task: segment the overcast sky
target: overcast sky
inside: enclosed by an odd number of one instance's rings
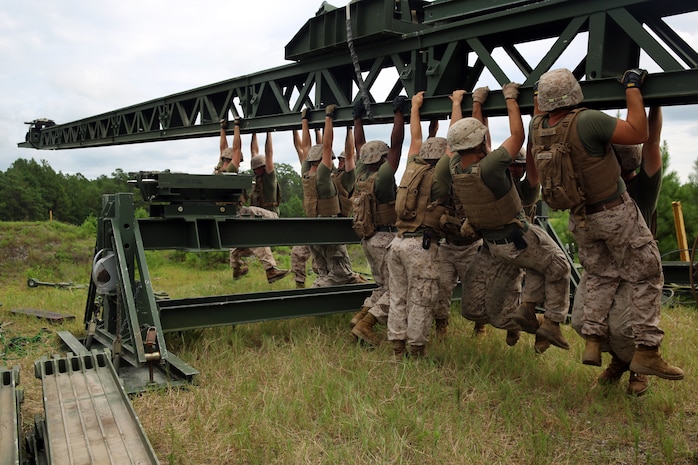
[[[0,170],[5,171],[18,158],[45,160],[56,170],[68,174],[81,173],[89,179],[111,174],[117,168],[129,171],[169,169],[182,172],[209,174],[218,158],[218,138],[209,138],[96,148],[49,151],[17,148],[17,143],[24,141],[28,121],[45,116],[61,124],[285,64],[284,47],[321,5],[321,0],[281,0],[172,2],[159,0],[107,2],[99,1],[63,0],[56,2],[4,2],[0,14]],[[671,159],[669,169],[677,171],[683,181],[687,181],[698,152],[698,105],[666,108],[662,138],[668,142]],[[692,13],[668,21],[675,31],[698,50],[698,14]],[[299,167],[289,131],[274,135],[275,160]],[[499,117],[490,121],[495,144],[505,137],[506,126]],[[369,129],[368,138],[388,139],[390,127],[374,126]],[[336,151],[342,151],[343,132],[335,135]],[[250,136],[243,136],[243,146],[246,154]],[[336,6],[343,7],[345,2],[331,1]],[[438,134],[445,137],[445,123]],[[652,71],[652,63],[640,63]],[[497,84],[481,82],[495,89]],[[249,168],[247,157],[242,169]]]

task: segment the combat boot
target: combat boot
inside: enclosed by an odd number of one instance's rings
[[[539,334],[546,339],[552,344],[565,350],[569,350],[569,345],[565,339],[561,331],[558,323],[552,322],[549,318],[545,317],[536,334]]]
[[[242,265],[242,266],[238,265],[233,268],[233,277],[234,279],[238,279],[248,273],[249,269],[246,265]]]
[[[412,358],[416,359],[424,357],[425,353],[425,346],[423,345],[418,345],[408,344],[407,347],[407,355],[411,358]]]
[[[601,343],[602,339],[600,336],[594,335],[587,335],[586,338],[586,344],[584,352],[582,358],[582,363],[587,365],[600,366],[602,365],[602,359],[600,343]]]
[[[512,347],[517,344],[518,341],[520,337],[520,331],[518,330],[507,330],[506,335],[506,344],[511,347]]]
[[[673,380],[680,380],[684,378],[684,373],[681,368],[670,365],[664,361],[658,351],[658,347],[652,347],[643,345],[639,345],[636,349],[630,365],[630,370],[638,374],[651,375],[657,376],[664,379]]]
[[[449,320],[448,318],[441,319],[440,317],[435,320],[435,330],[437,339],[442,340],[446,338],[448,330]]]
[[[628,371],[630,364],[620,359],[614,354],[612,352],[612,360],[608,367],[601,373],[597,379],[598,383],[606,385],[618,383],[624,372]]]
[[[368,313],[352,328],[351,333],[366,343],[374,347],[379,347],[381,340],[378,334],[373,331],[373,328],[377,322],[375,315]]]
[[[346,284],[364,284],[369,283],[367,279],[361,275],[357,273],[354,273],[349,279]]]
[[[266,275],[268,283],[271,284],[283,278],[289,274],[291,270],[282,270],[275,267],[266,270]]]
[[[362,306],[359,312],[354,315],[349,324],[352,329],[359,321],[365,317],[371,307],[363,306]]]
[[[477,322],[474,324],[473,331],[473,336],[477,338],[484,337],[486,333],[486,324]]]
[[[551,343],[546,339],[537,333],[535,336],[534,348],[535,354],[542,354],[550,347]],[[541,314],[536,314],[540,326],[545,317]]]
[[[531,302],[522,302],[517,309],[513,316],[513,320],[520,326],[522,330],[528,333],[535,334],[540,326],[538,319],[536,317],[536,304]]]
[[[649,385],[649,381],[647,375],[638,374],[631,371],[630,376],[628,387],[626,391],[628,395],[641,396],[648,390]]]
[[[406,353],[406,345],[404,340],[392,340],[394,357],[397,361],[401,360],[405,357]]]

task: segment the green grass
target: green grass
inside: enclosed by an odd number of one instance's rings
[[[534,355],[532,335],[524,335],[515,348],[506,347],[504,332],[489,328],[484,338],[472,338],[472,325],[459,316],[455,304],[447,340],[430,342],[427,359],[396,363],[387,344],[370,351],[357,344],[348,334],[350,313],[207,329],[167,335],[168,349],[202,372],[192,387],[154,390],[132,398],[133,405],[162,464],[595,464],[698,464],[697,354],[696,307],[674,305],[663,310],[662,327],[667,334],[661,353],[686,371],[686,379],[677,383],[652,377],[649,393],[640,399],[626,396],[627,374],[618,386],[597,386],[595,380],[602,369],[581,365],[582,341],[568,326],[562,327],[572,350],[549,349],[543,356]],[[27,288],[26,278],[87,283],[94,238],[81,236],[79,229],[53,223],[0,223],[0,257],[3,261],[0,301],[0,334],[4,339],[21,338],[21,349],[6,350],[0,339],[0,364],[21,366],[21,384],[26,390],[22,408],[26,430],[34,414],[42,411],[40,383],[33,376],[33,360],[62,351],[54,331],[67,329],[81,336],[86,289]],[[224,256],[199,258],[167,252],[148,253],[154,289],[178,298],[294,287],[290,277],[269,286],[257,261],[250,261],[250,275],[234,282]],[[55,326],[38,319],[9,313],[20,306],[75,314],[75,321]],[[359,247],[351,247],[356,270],[366,271]],[[282,247],[274,250],[281,266],[287,266],[288,250]],[[11,235],[22,229],[21,247]]]

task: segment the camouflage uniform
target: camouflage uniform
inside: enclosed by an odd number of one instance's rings
[[[438,254],[440,282],[440,287],[439,302],[435,310],[435,320],[449,320],[452,294],[460,278],[461,283],[466,283],[465,278],[467,271],[471,265],[473,258],[482,244],[482,239],[468,245],[458,245],[446,239],[439,245]],[[464,294],[468,300],[472,297],[468,294]]]
[[[391,243],[388,257],[390,297],[390,311],[388,315],[388,340],[404,340],[408,344],[419,346],[426,345],[433,321],[433,313],[437,305],[440,285],[439,281],[438,247],[434,242],[426,251],[422,246],[422,235],[417,236],[403,237],[395,237]]]
[[[311,252],[308,246],[302,245],[298,245],[291,248],[291,267],[295,282],[296,282],[299,287],[305,285],[306,278],[307,262],[311,256]]]
[[[621,280],[629,283],[634,315],[632,327],[636,343],[652,347],[660,346],[664,333],[658,326],[660,318],[661,292],[664,283],[660,255],[656,244],[636,205],[626,192],[621,205],[580,218],[570,214],[569,227],[579,246],[579,257],[585,271],[587,285],[584,305],[585,323],[582,328],[583,335],[597,335],[605,337],[609,329],[606,320]]]
[[[605,170],[604,180],[597,176],[582,179],[582,184],[587,196],[584,206],[575,213],[570,213],[569,228],[579,247],[579,258],[587,276],[587,281],[584,311],[585,321],[582,331],[585,336],[606,337],[608,331],[607,318],[617,289],[621,280],[630,281],[636,318],[633,324],[636,343],[656,348],[660,343],[664,333],[657,325],[659,321],[661,289],[663,285],[663,276],[658,248],[636,205],[629,196],[620,175],[620,168],[616,159],[610,152],[610,144],[597,144],[593,149],[574,149],[573,159],[591,166],[603,163],[614,168]],[[616,125],[616,119],[597,110],[582,110],[576,122],[570,141],[573,147],[580,146],[593,135],[594,140],[610,140]],[[534,146],[542,144],[536,131],[532,131],[532,142]]]
[[[334,244],[330,245],[308,245],[318,270],[318,277],[311,287],[321,287],[358,282],[357,277],[353,271],[345,244]],[[325,201],[337,199],[334,216],[340,212],[336,188],[331,177],[331,170],[323,164],[319,165],[316,173],[311,174],[309,162],[307,158],[303,163],[301,168],[304,191],[304,206],[307,217],[318,216],[333,216],[316,211],[319,204],[318,200]]]
[[[497,328],[514,331],[519,330],[519,325],[513,320],[513,316],[520,302],[521,291],[522,287],[523,270],[514,264],[502,260],[493,256],[485,242],[473,258],[462,281],[461,315],[467,319],[476,323],[489,324]]]
[[[621,281],[614,296],[612,305],[608,315],[608,338],[604,338],[601,342],[601,351],[610,352],[619,359],[628,364],[632,359],[635,349],[635,342],[632,329],[632,286],[627,281]],[[639,172],[627,185],[628,191],[636,203],[646,223],[650,224],[656,212],[656,204],[660,189],[662,173],[661,168],[654,176],[648,177],[642,168]],[[579,335],[583,337],[582,328],[584,321],[584,313],[585,299],[587,295],[587,275],[585,272],[580,280],[575,297],[572,315],[572,326]]]
[[[379,323],[386,323],[389,307],[389,271],[387,262],[388,248],[392,241],[395,237],[395,233],[390,231],[378,231],[374,235],[367,239],[362,239],[361,244],[372,274],[374,280],[377,286],[372,292],[364,301],[363,306],[370,309],[368,311],[374,315]],[[381,298],[387,293],[386,299]],[[380,301],[383,305],[378,305]]]
[[[562,250],[540,227],[529,223],[524,212],[520,207],[520,199],[516,193],[519,203],[519,212],[512,221],[497,228],[480,228],[492,256],[519,268],[526,268],[526,279],[523,298],[524,302],[544,302],[545,315],[551,322],[560,323],[565,321],[569,308],[569,292],[570,266]],[[513,181],[508,173],[508,167],[511,162],[511,156],[501,146],[474,165],[479,167],[485,186],[498,185],[502,192],[509,192],[514,188]],[[451,165],[454,175],[454,191],[459,201],[467,205],[473,197],[459,182],[462,176],[471,176],[473,166],[464,170],[461,166],[459,154],[452,157]],[[499,194],[497,198],[504,198],[504,194]],[[495,177],[495,173],[500,173],[499,177]],[[518,274],[511,270],[511,275]]]
[[[363,307],[376,317],[377,321],[383,324],[387,321],[389,306],[389,271],[387,262],[388,248],[391,242],[395,237],[397,230],[394,225],[394,214],[389,225],[381,225],[372,236],[361,240],[361,244],[372,274],[373,279],[377,286],[368,297],[364,300]],[[387,205],[394,204],[396,187],[394,177],[395,173],[389,162],[383,162],[375,173],[375,179],[373,185],[374,190],[373,197],[376,203]],[[372,165],[359,162],[357,170],[357,181],[365,181],[372,175],[368,168]],[[360,193],[360,188],[355,188],[356,194]]]
[[[231,268],[244,266],[243,257],[248,257],[254,255],[261,263],[265,270],[276,268],[277,263],[273,255],[270,247],[257,247],[255,248],[234,248],[230,249],[229,258]],[[267,218],[278,218],[278,214],[272,211],[260,207],[252,206],[242,206],[239,212],[241,216],[245,216]]]
[[[399,202],[395,204],[398,214],[398,236],[391,241],[388,257],[390,300],[390,311],[388,315],[388,339],[392,341],[404,341],[408,346],[424,347],[428,342],[435,311],[439,304],[440,290],[438,238],[446,234],[433,225],[422,224],[417,227],[406,227],[400,216],[400,207]],[[449,157],[443,155],[432,169],[433,173],[430,193],[419,192],[433,205],[437,205],[440,199],[446,198],[450,201],[451,179],[448,167]],[[410,163],[426,163],[417,155],[412,155],[402,180],[400,189],[409,182]],[[429,234],[433,235],[428,241]]]

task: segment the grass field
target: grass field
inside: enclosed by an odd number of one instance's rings
[[[686,380],[675,382],[652,378],[649,392],[641,399],[626,396],[627,374],[618,386],[598,386],[595,381],[601,369],[580,364],[583,342],[567,325],[562,330],[572,347],[570,352],[552,348],[542,355],[533,354],[533,336],[527,335],[512,349],[504,343],[505,332],[489,328],[484,338],[472,338],[472,325],[460,317],[455,303],[447,340],[429,343],[427,359],[394,362],[389,344],[368,351],[349,336],[350,313],[191,331],[167,336],[168,349],[201,372],[195,384],[184,388],[158,389],[132,398],[133,405],[162,464],[698,464],[698,360],[697,307],[673,305],[664,308],[661,327],[667,332],[662,354],[686,371]],[[27,277],[54,282],[87,283],[94,237],[89,230],[52,223],[0,223],[0,364],[20,367],[25,396],[22,411],[27,432],[34,414],[43,412],[40,383],[33,375],[33,361],[64,350],[54,332],[68,329],[78,336],[84,335],[82,320],[88,291],[82,288],[27,287]],[[269,286],[258,263],[251,262],[250,275],[234,282],[225,262],[213,256],[201,261],[177,253],[159,252],[148,255],[154,290],[167,293],[173,298],[292,288],[291,277]],[[13,308],[34,308],[74,315],[76,319],[56,326],[39,319],[10,313]],[[356,270],[366,271],[358,247],[351,247]],[[280,266],[288,266],[288,249],[276,250]]]

